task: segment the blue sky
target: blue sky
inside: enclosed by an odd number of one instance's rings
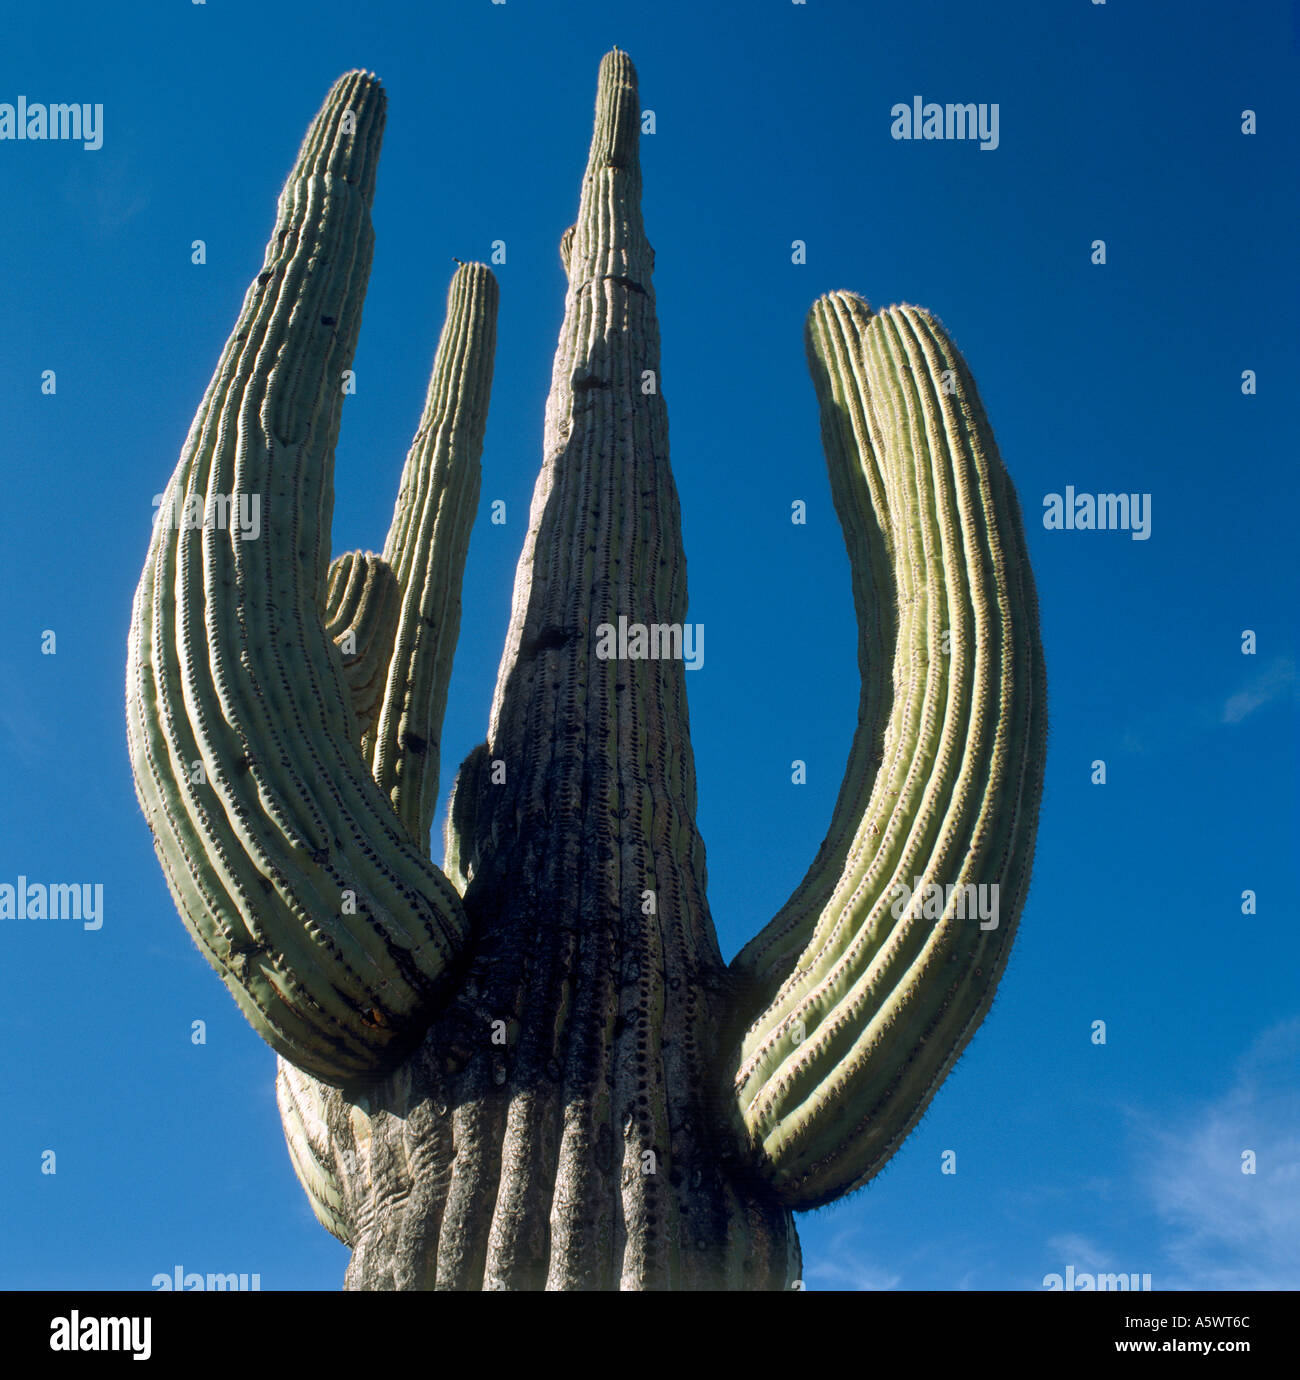
[[[828,822],[855,724],[856,636],[847,561],[832,508],[801,337],[804,313],[828,289],[929,307],[966,354],[1025,509],[1047,659],[1052,723],[1035,874],[1016,947],[992,1013],[905,1147],[865,1191],[799,1221],[809,1288],[1033,1289],[1064,1268],[1150,1273],[1155,1288],[1300,1288],[1300,945],[1295,924],[1296,788],[1295,170],[1299,47],[1288,4],[869,3],[863,0],[353,4],[25,5],[6,20],[0,100],[103,103],[103,147],[0,140],[0,265],[7,322],[0,336],[0,458],[6,515],[0,620],[0,878],[102,883],[105,923],[1,920],[11,989],[1,1011],[0,1288],[146,1288],[160,1271],[259,1272],[263,1289],[337,1289],[348,1253],[317,1225],[291,1171],[274,1102],[274,1062],[180,926],[133,794],[123,719],[124,640],[153,510],[266,245],[278,193],[308,122],[339,73],[364,66],[384,79],[390,104],[375,207],[376,253],[338,455],[333,550],[381,546],[426,385],[454,257],[483,260],[504,239],[495,380],[443,753],[444,779],[484,733],[541,446],[541,421],[565,291],[556,245],[576,211],[600,56],[615,44],[630,52],[658,129],[641,144],[675,475],[681,496],[693,620],[707,625],[707,660],[687,681],[713,912],[727,958],[764,924],[802,877]],[[1044,529],[1043,496],[1066,489],[1151,494],[1151,536]],[[913,99],[999,104],[999,144],[892,140],[890,107]],[[790,525],[792,500],[807,501],[808,526]]]

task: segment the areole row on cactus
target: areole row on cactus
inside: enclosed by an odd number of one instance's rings
[[[848,291],[815,303],[805,333],[832,489],[852,564],[862,684],[858,730],[826,840],[792,898],[730,965],[723,962],[709,915],[681,661],[601,659],[593,649],[602,623],[683,623],[687,588],[663,394],[639,386],[661,364],[650,251],[641,220],[637,75],[618,49],[601,62],[594,130],[577,220],[560,241],[569,287],[544,428],[544,449],[487,736],[456,776],[441,871],[428,858],[439,776],[439,746],[491,384],[498,285],[481,264],[456,271],[426,404],[383,553],[327,557],[342,376],[354,352],[373,241],[369,216],[386,99],[376,79],[358,71],[339,79],[312,125],[282,194],[275,234],[182,452],[164,507],[234,492],[262,496],[262,533],[158,523],[134,605],[128,671],[128,735],[139,796],[181,917],[254,1026],[279,1055],[278,1096],[293,1164],[322,1224],[354,1248],[347,1285],[377,1288],[784,1288],[800,1278],[792,1211],[823,1205],[869,1180],[915,1124],[992,1002],[1028,885],[1045,756],[1045,677],[1019,508],[966,365],[937,321],[913,306],[877,312]],[[999,887],[999,925],[984,927],[960,905],[968,885]],[[948,898],[940,913],[890,903],[917,880]]]

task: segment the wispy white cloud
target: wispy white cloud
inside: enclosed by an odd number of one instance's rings
[[[1225,702],[1222,709],[1221,722],[1232,724],[1240,723],[1262,706],[1272,701],[1290,695],[1295,682],[1295,664],[1292,658],[1279,658],[1258,673],[1245,687],[1229,697]]]
[[[880,1291],[908,1288],[1039,1290],[1046,1273],[1150,1274],[1154,1290],[1300,1290],[1300,1026],[1298,1016],[1264,1031],[1213,1095],[1181,1104],[1174,1113],[1114,1105],[1117,1132],[1128,1121],[1127,1144],[1121,1136],[1112,1173],[1080,1179],[1072,1175],[1005,1184],[1001,1196],[1006,1239],[990,1233],[978,1246],[957,1230],[897,1250],[881,1249],[877,1235],[849,1225],[806,1254],[804,1271],[810,1289]],[[1254,1174],[1242,1173],[1245,1151],[1254,1152]],[[876,1241],[879,1255],[862,1247]]]
[[[1161,1245],[1170,1270],[1156,1287],[1241,1290],[1300,1289],[1300,1098],[1295,1071],[1300,1067],[1300,1021],[1299,1017],[1265,1031],[1242,1062],[1232,1088],[1221,1098],[1204,1104],[1174,1125],[1138,1122],[1140,1180],[1153,1206],[1163,1234]],[[1243,1173],[1243,1154],[1249,1151],[1255,1155],[1255,1173]]]
[[[804,1272],[807,1282],[821,1289],[851,1291],[885,1291],[897,1289],[901,1282],[901,1275],[867,1259],[857,1247],[854,1239],[861,1235],[858,1230],[850,1228],[836,1234],[828,1249],[823,1248],[816,1261],[805,1260]]]
[[[1052,1257],[1075,1266],[1076,1270],[1093,1271],[1111,1269],[1111,1256],[1088,1238],[1075,1233],[1059,1233],[1048,1239],[1047,1245],[1049,1253]]]
[[[149,203],[149,190],[133,166],[135,160],[128,155],[106,158],[97,155],[93,158],[70,161],[68,175],[63,188],[65,200],[80,211],[92,228],[102,233],[114,233],[146,209]]]
[[[1239,689],[1222,699],[1215,695],[1198,702],[1188,699],[1174,699],[1153,708],[1131,714],[1123,729],[1119,744],[1124,752],[1137,754],[1175,750],[1186,752],[1188,734],[1214,732],[1226,725],[1237,725],[1266,705],[1294,694],[1296,667],[1294,658],[1280,656],[1245,680]]]

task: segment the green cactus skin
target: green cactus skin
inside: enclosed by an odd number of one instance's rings
[[[440,734],[491,374],[496,284],[480,265],[457,274],[430,390],[383,557],[352,552],[325,569],[328,479],[338,406],[327,385],[352,355],[365,272],[328,302],[346,340],[334,345],[310,329],[320,309],[272,242],[278,335],[261,322],[256,284],[184,452],[172,489],[205,492],[237,470],[274,493],[281,438],[257,433],[258,418],[312,414],[310,466],[292,471],[302,501],[268,533],[259,578],[283,580],[294,601],[273,602],[240,571],[241,548],[224,533],[156,534],[137,599],[129,674],[129,730],[140,795],[182,916],[279,1058],[276,1091],[292,1162],[320,1222],[352,1249],[349,1289],[784,1289],[801,1277],[793,1211],[829,1201],[871,1178],[911,1129],[989,1007],[1027,890],[1045,752],[1045,679],[1019,510],[967,368],[938,323],[912,306],[875,314],[853,293],[830,293],[809,314],[807,342],[832,487],[853,570],[863,680],[859,725],[828,835],[798,891],[729,968],[722,960],[709,914],[681,660],[601,660],[596,631],[605,622],[684,623],[688,603],[677,496],[670,469],[650,250],[640,215],[639,102],[633,64],[616,49],[601,61],[593,136],[577,219],[560,241],[569,290],[545,417],[544,448],[486,740],[462,764],[449,805],[442,873],[423,856],[434,810]],[[362,73],[338,82],[310,134],[280,207],[314,206],[330,264],[369,262],[367,218],[383,93]],[[314,894],[296,888],[303,864],[280,800],[320,812],[364,854],[368,924],[338,916],[335,856],[316,866]],[[890,916],[891,884],[911,881],[999,886],[999,920]],[[348,959],[369,942],[387,1006],[370,1008]],[[297,621],[293,679],[270,655],[289,608]],[[239,371],[245,339],[264,339],[279,372]],[[271,974],[296,1018],[274,1024],[263,1008]],[[210,787],[191,786],[182,766],[201,745]],[[321,202],[306,191],[327,167],[343,184]],[[352,143],[336,132],[347,107],[367,115]],[[260,944],[256,965],[229,958],[244,933]],[[260,766],[255,790],[231,769],[240,752]],[[382,1011],[383,1022],[348,1024],[355,1011]]]

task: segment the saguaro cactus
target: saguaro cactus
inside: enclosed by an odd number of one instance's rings
[[[545,422],[544,449],[486,741],[460,767],[448,814],[444,870],[428,859],[445,703],[492,371],[497,284],[481,264],[456,272],[426,405],[383,553],[327,558],[333,449],[370,258],[369,208],[385,105],[381,86],[363,72],[339,80],[312,126],[281,198],[276,231],[174,473],[134,605],[128,672],[129,743],[141,802],[184,923],[279,1060],[278,1095],[292,1162],[322,1224],[354,1249],[346,1284],[366,1288],[788,1288],[801,1276],[792,1211],[826,1203],[869,1180],[916,1122],[992,1002],[1027,888],[1045,756],[1045,679],[1019,509],[965,363],[935,319],[911,306],[875,313],[853,293],[829,293],[809,313],[807,343],[835,503],[851,559],[860,632],[861,719],[826,841],[791,900],[729,966],[722,959],[709,915],[681,659],[606,659],[595,651],[603,624],[681,625],[687,609],[685,570],[662,391],[641,387],[660,367],[651,252],[641,221],[636,72],[617,49],[602,60],[593,137],[577,220],[560,241],[569,287]],[[260,497],[264,517],[255,540],[218,521],[229,494]],[[968,902],[983,887],[998,899],[994,924]]]

